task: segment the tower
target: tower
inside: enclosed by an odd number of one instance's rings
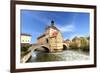
[[[54,26],[54,21],[52,19],[51,24],[51,26]]]

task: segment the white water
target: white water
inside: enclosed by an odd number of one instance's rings
[[[31,59],[30,58],[29,62],[40,62],[53,61],[68,61],[81,60],[88,60],[89,58],[89,54],[83,53],[85,52],[77,51],[69,50],[65,50],[65,51],[53,53],[49,53],[39,52],[41,53],[37,52],[33,52]]]

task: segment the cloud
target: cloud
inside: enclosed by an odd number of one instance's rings
[[[60,31],[64,33],[65,32],[71,32],[75,31],[75,26],[72,24],[68,25],[62,26],[56,26]]]

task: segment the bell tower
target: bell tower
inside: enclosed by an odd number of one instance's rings
[[[54,21],[52,19],[51,24],[51,26],[54,26]]]

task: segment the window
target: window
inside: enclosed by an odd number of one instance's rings
[[[48,43],[48,39],[46,39],[46,43]]]

